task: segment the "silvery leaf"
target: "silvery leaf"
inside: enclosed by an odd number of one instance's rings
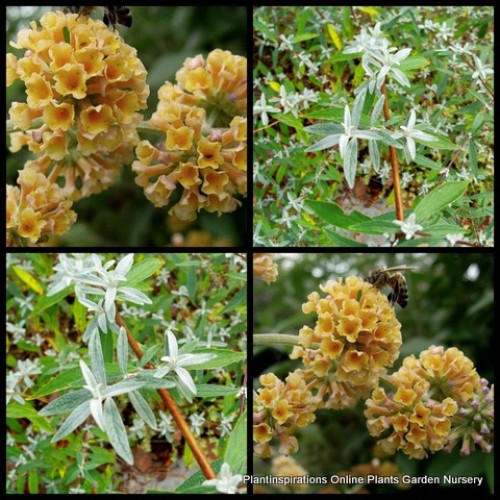
[[[100,336],[97,330],[96,330],[90,339],[88,348],[92,371],[98,383],[104,388],[106,387],[106,378],[102,348],[101,343]]]
[[[378,146],[376,142],[376,141],[371,140],[369,142],[368,140],[369,151],[369,155],[374,169],[378,174],[380,167],[380,156]]]
[[[84,389],[80,389],[66,394],[52,401],[39,411],[39,415],[44,416],[51,416],[65,413],[76,408],[76,407],[85,402],[90,400],[92,397],[88,390]]]
[[[141,394],[137,391],[132,391],[129,395],[130,400],[134,408],[137,412],[143,419],[151,428],[156,430],[156,421],[153,413],[147,402]]]
[[[373,126],[377,120],[381,113],[383,109],[385,98],[384,94],[381,94],[374,107],[372,111],[370,124]]]
[[[116,405],[112,398],[107,398],[104,404],[104,429],[107,434],[111,444],[119,456],[125,460],[128,464],[132,465],[134,462],[124,425],[122,421],[121,416]]]
[[[357,127],[359,123],[365,101],[366,95],[366,89],[358,93],[354,101],[352,116],[352,126]]]
[[[83,340],[84,342],[88,342],[93,332],[97,330],[98,323],[97,319],[94,318],[88,325],[84,333]]]
[[[90,414],[90,403],[87,401],[82,404],[76,408],[64,422],[59,429],[50,442],[55,443],[69,434],[86,420]]]
[[[127,393],[140,388],[144,386],[144,382],[139,380],[130,380],[125,380],[109,387],[101,393],[105,397],[112,397],[123,394]]]
[[[334,134],[326,137],[305,149],[306,152],[312,152],[321,150],[329,148],[334,146],[338,144],[341,136],[341,134]]]
[[[142,305],[143,304],[152,304],[151,299],[145,294],[133,288],[129,287],[121,287],[117,289],[120,295],[121,296],[131,302]]]
[[[122,326],[118,335],[117,346],[117,357],[119,366],[122,373],[125,374],[127,371],[128,344],[127,335],[125,329]]]

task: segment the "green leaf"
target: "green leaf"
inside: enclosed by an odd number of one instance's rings
[[[194,303],[196,302],[197,277],[196,265],[193,265],[188,268],[187,273],[187,279],[186,286],[188,291],[188,295],[191,301]]]
[[[133,391],[129,393],[129,397],[132,405],[137,412],[143,419],[152,429],[156,430],[156,422],[155,417],[149,405],[142,395],[137,391]]]
[[[12,269],[19,278],[30,288],[39,294],[43,294],[44,290],[36,278],[19,266],[13,264]]]
[[[432,148],[442,150],[457,150],[458,146],[445,137],[435,133],[435,132],[429,130],[422,127],[420,130],[433,137],[435,139],[431,141],[425,141],[415,138],[416,142],[420,143]]]
[[[189,370],[200,369],[211,369],[224,367],[234,363],[240,362],[246,358],[246,353],[238,351],[234,351],[227,349],[205,348],[203,349],[198,349],[192,353],[195,354],[215,354],[215,357],[203,363],[189,366]]]
[[[201,485],[206,479],[201,470],[199,470],[193,474],[180,485],[175,491],[177,493],[183,493],[187,490]],[[211,463],[212,468],[216,474],[218,474],[223,463],[223,460],[219,459]],[[161,493],[165,493],[163,490]]]
[[[349,229],[352,224],[355,223],[347,214],[346,216],[338,204],[312,200],[306,200],[306,204],[322,219],[329,224],[345,229]]]
[[[84,332],[87,324],[86,318],[87,314],[87,310],[85,306],[80,303],[76,297],[73,306],[73,313],[75,324],[76,329],[80,332]]]
[[[341,125],[330,123],[319,123],[317,124],[311,125],[304,128],[306,132],[316,135],[329,135],[341,133],[344,131],[344,127]]]
[[[247,445],[247,415],[246,410],[238,419],[230,435],[227,445],[224,457],[224,462],[229,464],[232,474],[242,474],[246,473]]]
[[[43,417],[38,414],[36,410],[27,404],[23,405],[15,401],[11,401],[7,407],[6,412],[7,418],[11,418],[20,419],[25,418],[29,420],[37,427],[44,430],[44,431],[52,433],[53,429],[49,423]]]
[[[410,56],[403,60],[400,64],[399,69],[403,71],[414,70],[422,68],[426,66],[430,63],[428,59],[422,56]]]
[[[39,411],[39,415],[44,416],[51,416],[65,413],[74,409],[83,403],[92,399],[91,393],[86,389],[81,389],[79,390],[70,392],[52,401]]]
[[[128,440],[125,427],[123,423],[118,409],[113,399],[111,398],[107,398],[104,404],[104,410],[103,408],[105,430],[111,444],[119,456],[125,460],[131,466],[134,462],[132,454]]]
[[[300,33],[302,34],[295,35],[292,40],[293,43],[298,43],[316,38],[320,35],[313,33]]]
[[[370,221],[352,225],[350,229],[353,231],[368,234],[374,234],[395,233],[400,231],[400,227],[392,222],[377,220]]]
[[[430,169],[435,170],[441,171],[444,167],[442,165],[429,159],[424,156],[417,153],[415,159],[416,164]]]
[[[278,43],[276,36],[265,23],[255,18],[253,20],[253,26],[256,31],[262,33],[265,37],[266,38],[272,41],[276,44]]]
[[[332,245],[338,247],[366,247],[366,244],[361,243],[351,239],[329,230],[325,230],[329,241]]]
[[[72,292],[73,288],[72,286],[69,286],[55,294],[50,296],[44,296],[40,298],[31,314],[32,315],[36,315],[40,313],[50,307],[60,302],[68,295]]]
[[[479,174],[478,168],[477,157],[475,149],[473,140],[471,139],[469,143],[469,152],[470,166],[471,172],[474,177],[477,177]]]
[[[162,347],[161,344],[159,344],[151,346],[145,350],[142,357],[141,358],[140,362],[140,366],[143,367],[155,356]]]
[[[463,195],[464,192],[467,188],[469,181],[455,181],[451,182],[448,182],[433,189],[421,200],[414,210],[417,221],[421,222],[436,214]]]
[[[139,263],[134,265],[126,276],[127,280],[127,286],[133,287],[146,279],[152,275],[157,271],[164,265],[163,261],[156,258],[149,258]]]
[[[218,385],[214,384],[197,384],[197,397],[206,398],[212,398],[224,396],[229,395],[235,395],[239,392],[240,388],[231,386]]]
[[[247,297],[247,286],[245,285],[226,305],[219,314],[225,314],[235,309],[241,305],[246,305]]]
[[[39,492],[38,488],[39,486],[39,482],[38,477],[39,479],[38,472],[36,471],[31,471],[29,474],[28,487],[29,493],[32,494],[38,494]]]

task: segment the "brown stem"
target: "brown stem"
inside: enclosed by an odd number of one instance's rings
[[[206,456],[205,456],[193,434],[192,434],[186,421],[180,412],[178,407],[166,389],[161,388],[156,390],[167,407],[185,439],[192,451],[204,475],[208,479],[214,479],[216,476]],[[143,354],[141,349],[120,314],[116,312],[116,321],[118,325],[124,327],[127,335],[128,341],[138,359],[140,360]],[[153,369],[154,367],[151,363],[147,363],[144,368]]]
[[[394,188],[396,215],[397,220],[402,221],[404,220],[401,192],[399,170],[398,162],[395,147],[389,146],[390,150],[390,154],[392,166]],[[381,89],[382,93],[384,96],[384,111],[385,119],[387,122],[390,118],[390,114],[389,105],[387,97],[386,87],[384,82]],[[392,126],[387,127],[391,130],[393,130]]]

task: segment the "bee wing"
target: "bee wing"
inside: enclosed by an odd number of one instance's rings
[[[386,272],[401,271],[416,269],[416,267],[414,266],[410,266],[403,265],[399,266],[396,266],[384,269],[382,270]]]

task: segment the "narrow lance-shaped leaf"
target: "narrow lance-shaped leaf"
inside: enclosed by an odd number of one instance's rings
[[[121,371],[124,375],[127,371],[128,343],[127,337],[125,329],[122,326],[118,335],[117,348],[117,353],[118,363]]]
[[[156,430],[156,421],[153,413],[147,402],[143,396],[137,391],[132,391],[129,395],[130,400],[134,408],[137,412],[143,419],[151,428]]]
[[[103,388],[106,387],[106,378],[102,348],[99,334],[96,329],[91,337],[89,343],[89,354],[91,365],[92,371],[97,381]]]
[[[312,152],[321,150],[329,148],[334,146],[338,144],[341,134],[334,134],[326,137],[305,149],[306,152]]]
[[[125,428],[118,409],[112,398],[107,398],[104,404],[104,421],[105,429],[111,444],[119,456],[125,460],[128,464],[132,465],[134,462],[127,436]]]
[[[376,142],[376,141],[371,140],[369,142],[368,140],[369,151],[369,155],[374,169],[378,174],[380,167],[380,156],[378,146]]]
[[[356,97],[353,106],[352,118],[351,119],[352,126],[356,128],[358,126],[361,116],[366,96],[366,89],[363,89]]]
[[[58,441],[66,436],[83,423],[90,414],[90,402],[87,401],[76,408],[64,422],[60,428],[51,441],[53,443]]]
[[[51,402],[38,412],[40,416],[50,416],[65,413],[76,408],[76,407],[85,402],[90,400],[92,397],[90,393],[87,389],[81,389],[81,390],[70,392],[58,398]]]
[[[344,174],[346,181],[351,190],[354,186],[357,161],[357,151],[358,153],[357,140],[355,139],[351,139],[347,147],[347,152],[344,159]]]
[[[373,126],[377,120],[383,109],[385,98],[384,94],[381,94],[381,95],[377,101],[372,111],[370,123]]]

